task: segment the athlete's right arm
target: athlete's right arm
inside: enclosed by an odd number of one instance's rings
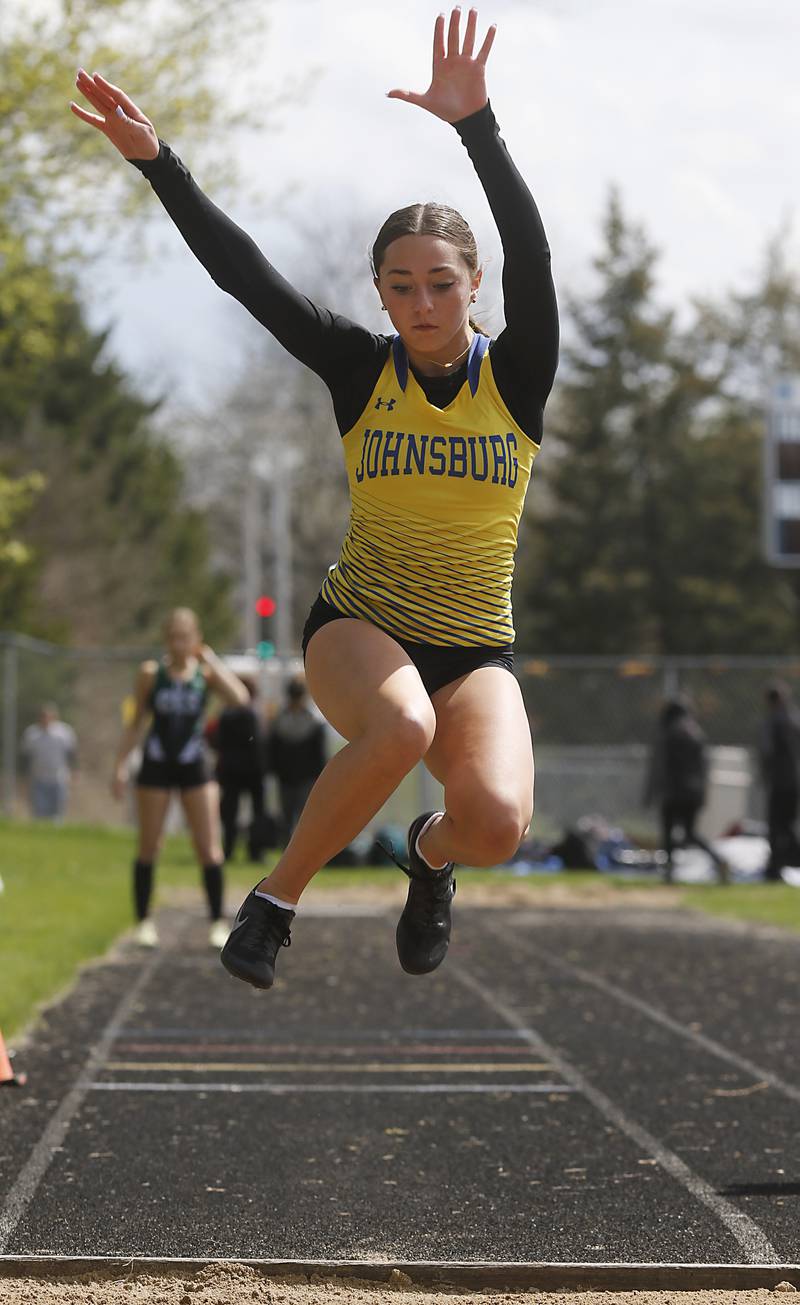
[[[300,293],[276,271],[249,236],[231,220],[199,189],[182,161],[158,137],[152,124],[127,95],[96,73],[91,77],[80,69],[76,86],[98,112],[92,114],[73,102],[70,106],[75,115],[102,132],[128,161],[144,174],[193,253],[220,287],[235,298],[297,358],[329,383],[341,380],[341,373],[369,363],[385,346],[383,338],[315,304]]]
[[[133,693],[134,707],[132,717],[123,730],[117,750],[112,773],[111,790],[114,797],[120,800],[124,795],[128,774],[127,760],[130,754],[139,741],[142,734],[144,724],[150,712],[150,696],[157,671],[157,663],[151,659],[141,664],[137,673]]]

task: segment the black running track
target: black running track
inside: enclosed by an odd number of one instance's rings
[[[293,1259],[777,1264],[797,1261],[800,1220],[800,937],[674,911],[458,910],[451,956],[436,975],[412,979],[398,970],[391,918],[382,908],[355,914],[315,906],[299,916],[274,989],[261,995],[228,978],[207,946],[204,922],[168,912],[160,919],[164,945],[156,955],[121,946],[111,959],[88,969],[67,999],[49,1010],[24,1054],[29,1085],[0,1093],[0,1253]]]

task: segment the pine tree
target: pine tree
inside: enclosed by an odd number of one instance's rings
[[[672,313],[658,306],[654,292],[656,255],[640,229],[626,220],[617,195],[612,195],[603,226],[604,248],[594,264],[600,286],[591,300],[569,300],[568,342],[540,466],[544,505],[534,506],[522,543],[523,572],[515,593],[520,645],[552,652],[641,653],[780,651],[790,645],[795,617],[791,584],[765,564],[760,552],[760,426],[723,401],[732,355],[708,314],[701,348],[697,329],[679,331]]]
[[[104,359],[105,334],[88,329],[78,302],[56,276],[41,266],[33,268],[38,295],[28,303],[14,300],[13,311],[4,312],[4,276],[0,268],[0,371],[5,399],[0,416],[0,466],[9,477],[25,476],[34,468],[41,479],[40,492],[14,534],[35,560],[35,592],[19,589],[5,595],[4,625],[11,628],[81,644],[147,643],[157,639],[165,611],[176,604],[196,607],[211,639],[227,638],[233,628],[225,578],[212,572],[203,515],[183,505],[183,471],[175,453],[153,429],[154,404],[138,396],[117,365]],[[41,349],[29,348],[39,338]]]

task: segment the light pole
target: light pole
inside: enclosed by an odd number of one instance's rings
[[[242,520],[242,534],[244,585],[243,641],[245,649],[254,649],[259,639],[259,620],[256,610],[256,601],[261,592],[261,481],[253,462],[246,480]]]
[[[292,577],[291,492],[292,469],[285,454],[282,450],[274,460],[270,502],[270,510],[274,565],[274,593],[276,602],[275,623],[275,636],[276,650],[279,656],[286,657],[291,653],[293,584]]]

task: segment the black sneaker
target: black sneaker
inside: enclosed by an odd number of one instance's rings
[[[427,811],[413,821],[408,832],[408,867],[393,858],[410,879],[407,900],[396,929],[397,951],[401,966],[406,973],[417,975],[433,972],[442,962],[448,950],[451,928],[451,902],[455,893],[454,864],[450,863],[440,870],[431,870],[416,852],[416,840],[420,830],[433,813]]]
[[[233,923],[230,934],[220,954],[221,963],[231,975],[260,989],[269,989],[274,981],[274,970],[277,953],[281,947],[290,945],[290,926],[295,915],[294,911],[282,908],[262,897],[258,897],[253,889],[245,899]]]

